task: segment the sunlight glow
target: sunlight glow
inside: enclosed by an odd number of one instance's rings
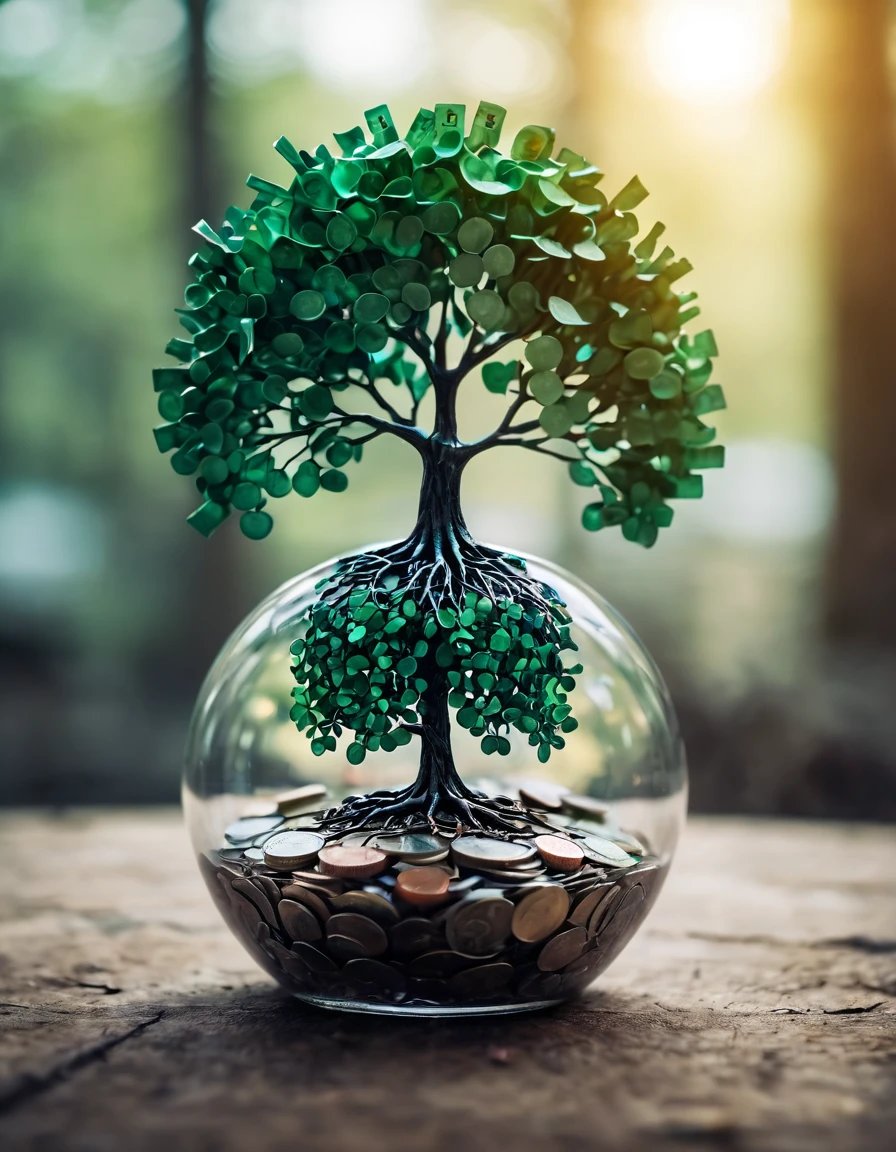
[[[644,12],[644,40],[648,67],[656,83],[671,94],[690,102],[701,104],[742,101],[754,96],[771,81],[781,64],[787,49],[790,13],[788,0],[647,0]]]

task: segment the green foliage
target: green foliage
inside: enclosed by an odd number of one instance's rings
[[[230,208],[217,232],[203,221],[195,228],[206,244],[190,261],[194,276],[179,317],[186,334],[166,349],[180,364],[154,373],[163,423],[154,433],[178,473],[193,474],[205,502],[189,521],[207,536],[236,507],[245,534],[258,539],[270,530],[269,497],[344,491],[349,479],[342,466],[360,460],[363,444],[390,423],[375,415],[350,416],[340,395],[351,387],[366,392],[373,412],[383,411],[376,385],[382,379],[404,388],[411,406],[409,426],[432,379],[431,364],[440,335],[450,330],[471,338],[484,356],[518,336],[527,340],[525,363],[484,366],[485,387],[533,410],[517,443],[574,460],[576,484],[592,482],[597,496],[582,516],[588,530],[619,524],[627,538],[649,546],[673,517],[667,500],[701,494],[700,469],[720,466],[723,455],[703,417],[725,406],[720,388],[709,383],[716,347],[709,331],[689,339],[681,329],[699,310],[673,286],[691,268],[667,247],[655,256],[661,223],[639,242],[635,208],[647,194],[636,177],[610,200],[597,186],[603,174],[580,155],[564,147],[553,157],[554,133],[531,125],[519,131],[507,156],[497,150],[505,110],[483,102],[465,138],[464,106],[443,104],[420,112],[402,140],[385,105],[365,113],[371,141],[359,127],[336,136],[340,154],[300,151],[283,138],[275,146],[296,172],[288,187],[250,176],[255,198],[249,209]]]
[[[506,755],[511,749],[506,733],[513,728],[527,735],[543,763],[576,725],[566,700],[581,666],[564,667],[560,652],[576,648],[569,635],[569,618],[555,593],[543,587],[548,612],[526,598],[493,600],[470,591],[456,607],[447,598],[437,610],[424,610],[416,598],[401,586],[391,588],[349,587],[329,598],[326,584],[309,613],[306,635],[290,646],[295,659],[292,719],[308,737],[316,755],[333,749],[344,728],[355,733],[347,754],[351,763],[361,763],[368,749],[390,751],[409,742],[410,733],[403,725],[418,725],[426,719],[427,697],[449,685],[448,704],[456,710],[457,722],[480,739],[483,752]]]

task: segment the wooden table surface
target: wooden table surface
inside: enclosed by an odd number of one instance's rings
[[[585,1000],[543,1014],[467,1021],[388,1019],[313,1010],[279,992],[227,933],[202,885],[176,811],[10,813],[0,817],[0,1146],[11,1152],[174,1152],[442,1151],[721,1149],[890,1151],[896,1140],[896,830],[883,827],[716,820],[692,820],[661,900],[639,935]]]

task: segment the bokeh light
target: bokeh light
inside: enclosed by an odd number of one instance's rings
[[[644,9],[644,38],[647,64],[656,83],[671,94],[694,103],[733,102],[754,96],[772,79],[786,55],[789,24],[789,0],[648,0]]]

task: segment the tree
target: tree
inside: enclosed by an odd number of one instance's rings
[[[178,473],[193,474],[204,501],[188,520],[207,536],[236,508],[244,534],[262,539],[273,527],[266,498],[343,491],[366,442],[394,435],[419,451],[423,470],[417,523],[403,543],[346,558],[324,584],[292,649],[297,686],[291,716],[319,754],[334,750],[345,729],[355,734],[345,755],[359,764],[369,750],[391,750],[420,736],[419,778],[405,790],[351,798],[329,816],[334,826],[406,826],[425,818],[496,829],[509,828],[501,804],[467,788],[456,771],[450,745],[450,709],[489,754],[510,752],[509,730],[523,732],[543,763],[576,725],[567,699],[581,666],[563,662],[574,648],[566,609],[554,590],[530,577],[522,560],[474,542],[463,521],[459,491],[464,466],[482,451],[513,445],[565,462],[574,483],[595,490],[582,515],[586,530],[618,525],[626,538],[649,548],[672,519],[669,499],[702,495],[700,469],[721,466],[724,453],[701,418],[725,405],[719,386],[709,383],[716,347],[709,331],[688,339],[681,327],[699,311],[673,286],[691,267],[666,248],[655,256],[661,223],[633,248],[639,225],[632,211],[648,194],[636,177],[609,201],[599,188],[600,171],[568,148],[553,158],[554,132],[538,125],[520,130],[507,157],[497,150],[504,109],[482,102],[465,139],[463,106],[443,104],[420,112],[402,140],[385,105],[365,113],[372,143],[359,127],[335,137],[341,153],[298,151],[282,137],[275,146],[297,172],[288,189],[250,175],[256,198],[248,211],[230,207],[219,232],[203,221],[195,228],[207,243],[190,261],[194,274],[180,318],[188,336],[167,345],[181,366],[154,372],[163,424],[154,433]],[[506,414],[490,435],[466,444],[457,438],[457,390],[479,367],[484,388],[508,397]],[[436,407],[432,429],[418,427],[420,403],[431,390]],[[523,356],[493,359],[516,341]],[[450,337],[464,342],[452,365]]]

